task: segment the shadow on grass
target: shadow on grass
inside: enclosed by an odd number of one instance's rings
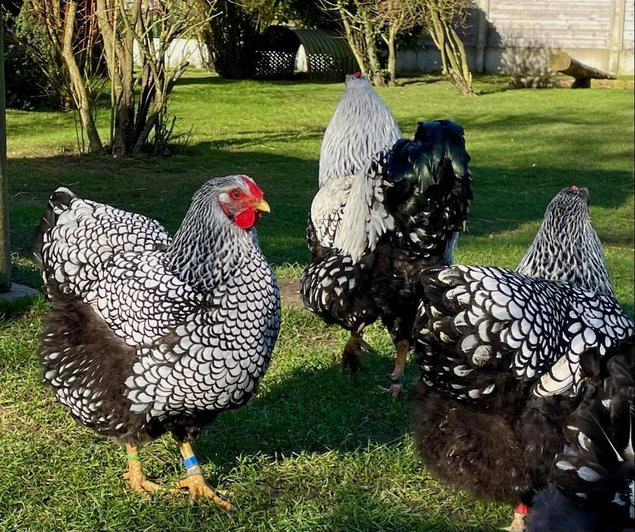
[[[316,188],[317,160],[301,158],[261,151],[233,151],[218,147],[247,150],[251,144],[263,142],[293,142],[296,134],[260,133],[254,131],[243,137],[229,138],[218,143],[208,142],[198,143],[188,147],[185,153],[166,159],[139,157],[119,159],[62,155],[57,157],[13,159],[9,160],[11,206],[12,249],[22,255],[28,255],[32,236],[49,195],[58,186],[67,186],[81,196],[129,210],[143,213],[158,220],[173,232],[178,228],[194,191],[210,177],[238,173],[247,173],[256,179],[263,189],[273,211],[263,218],[259,227],[259,235],[263,249],[272,263],[306,262],[307,256],[304,233],[308,210]],[[549,201],[562,188],[573,184],[590,187],[592,207],[618,208],[632,190],[632,177],[625,172],[596,170],[588,168],[549,168],[537,167],[504,169],[485,166],[472,161],[474,199],[468,222],[469,234],[477,236],[514,229],[523,224],[540,220]],[[492,120],[488,126],[502,135],[507,126],[503,120]],[[320,132],[316,129],[304,134],[318,139]]]
[[[209,86],[228,86],[237,85],[242,86],[246,85],[283,86],[306,85],[332,85],[335,83],[343,83],[344,79],[339,82],[319,82],[300,78],[300,77],[290,80],[275,80],[253,79],[231,79],[225,78],[212,74],[200,74],[195,76],[189,76],[181,77],[174,85],[179,86],[206,85]]]
[[[34,301],[42,296],[36,295],[30,297],[26,297],[13,301],[4,300],[1,293],[0,296],[0,330],[10,325],[11,323],[19,320],[29,313],[32,307],[37,303]],[[16,281],[15,276],[13,281]]]
[[[371,445],[398,446],[408,431],[407,401],[403,398],[395,400],[380,390],[379,385],[388,385],[387,371],[380,376],[367,369],[361,378],[353,379],[342,372],[336,363],[330,367],[313,371],[297,370],[285,376],[284,380],[271,387],[268,391],[253,399],[248,406],[235,412],[223,414],[198,439],[197,446],[208,459],[219,459],[223,461],[242,454],[262,453],[277,456],[334,450],[343,451],[361,451]]]

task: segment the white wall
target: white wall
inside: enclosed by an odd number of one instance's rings
[[[205,66],[208,58],[208,53],[207,48],[204,44],[192,39],[176,39],[170,43],[167,55],[167,66],[171,68],[178,66],[182,59],[186,59],[192,67],[201,67]],[[139,50],[137,42],[135,40],[134,51],[134,57],[136,65],[140,63],[139,56]],[[155,44],[159,42],[155,39]]]

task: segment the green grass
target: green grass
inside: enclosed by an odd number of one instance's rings
[[[212,482],[228,490],[239,511],[230,515],[207,503],[190,504],[185,496],[162,492],[145,501],[126,490],[121,475],[126,463],[120,448],[75,423],[39,383],[37,337],[48,303],[42,298],[0,319],[0,446],[4,454],[0,467],[0,530],[38,531],[289,530],[432,530],[436,531],[491,530],[506,524],[512,514],[507,506],[487,504],[437,483],[419,464],[408,429],[408,401],[392,401],[380,391],[392,366],[392,348],[383,330],[372,326],[368,337],[379,353],[368,357],[365,370],[354,382],[340,371],[337,357],[347,336],[303,311],[284,311],[282,330],[272,364],[256,397],[244,409],[224,414],[206,429],[194,446]],[[307,212],[315,188],[320,138],[343,89],[340,84],[331,85],[229,81],[193,73],[176,87],[172,109],[182,138],[169,159],[77,157],[73,119],[71,114],[7,112],[12,241],[16,279],[38,287],[41,283],[28,258],[29,243],[46,199],[55,186],[66,185],[80,195],[156,217],[173,231],[178,227],[193,191],[211,176],[248,172],[262,187],[273,210],[258,226],[263,249],[281,277],[297,276],[308,257],[303,235]],[[594,224],[605,246],[608,265],[619,300],[633,314],[633,96],[630,90],[615,89],[506,91],[502,81],[492,78],[477,82],[480,97],[460,98],[446,82],[418,82],[380,91],[408,135],[418,120],[448,117],[463,123],[472,160],[475,198],[466,234],[460,240],[457,261],[514,267],[533,237],[548,201],[560,188],[574,184],[590,188]],[[181,476],[177,448],[167,436],[143,449],[147,471],[170,486]],[[104,136],[108,129],[104,110],[99,119]],[[409,368],[409,381],[416,379],[416,370]]]

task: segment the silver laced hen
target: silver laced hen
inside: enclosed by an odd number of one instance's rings
[[[126,446],[129,465],[127,476],[132,488],[145,494],[159,487],[144,476],[136,446],[170,431],[179,443],[188,475],[178,486],[188,488],[192,497],[207,496],[226,509],[232,506],[205,483],[189,441],[222,411],[241,406],[249,399],[268,366],[280,325],[280,299],[276,280],[259,246],[254,228],[262,211],[270,210],[259,187],[248,176],[236,175],[209,180],[195,193],[186,216],[174,239],[154,220],[75,196],[69,189],[59,188],[51,197],[35,239],[34,254],[52,302],[41,338],[42,377],[77,421]]]
[[[425,464],[446,482],[470,490],[480,497],[501,501],[529,503],[534,490],[544,486],[556,453],[563,449],[565,420],[580,402],[580,391],[592,375],[591,366],[606,363],[618,347],[633,334],[633,324],[620,308],[612,291],[600,241],[591,225],[588,209],[588,191],[575,186],[561,191],[548,206],[542,225],[516,272],[494,267],[460,266],[429,269],[422,274],[420,284],[424,297],[415,324],[416,350],[422,377],[413,412],[413,427],[419,450]]]
[[[419,301],[413,289],[413,281],[423,266],[450,263],[456,239],[463,228],[471,198],[470,177],[467,167],[469,160],[461,127],[449,121],[419,123],[413,140],[402,139],[394,116],[370,85],[366,77],[356,74],[346,77],[346,89],[325,132],[321,148],[318,191],[313,199],[307,230],[311,260],[301,277],[301,293],[305,306],[329,323],[337,323],[352,333],[343,351],[343,363],[354,371],[360,367],[363,329],[378,319],[388,328],[397,351],[397,358],[391,378],[393,397],[399,393],[411,340],[413,321]]]

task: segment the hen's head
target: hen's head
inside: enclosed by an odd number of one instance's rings
[[[599,293],[612,293],[601,243],[592,225],[588,207],[590,197],[588,189],[574,185],[560,191],[552,200],[547,207],[543,221],[530,247],[516,270],[526,275],[570,282]]]
[[[230,175],[209,180],[194,194],[189,208],[180,227],[166,251],[168,267],[182,279],[197,289],[210,290],[231,276],[239,265],[244,264],[243,257],[252,255],[254,245],[258,247],[256,235],[251,229],[258,222],[261,212],[269,212],[269,206],[263,198],[263,192],[250,177],[243,175]]]
[[[218,206],[227,218],[240,228],[246,230],[252,228],[259,220],[262,212],[270,212],[270,207],[263,197],[263,192],[249,175],[231,175],[210,180],[195,194],[192,200],[192,205],[211,206]]]
[[[586,224],[590,224],[590,217],[588,207],[590,199],[589,190],[585,187],[578,187],[572,184],[572,186],[562,189],[551,201],[547,207],[543,223],[547,222],[559,226],[570,225],[571,223]]]

